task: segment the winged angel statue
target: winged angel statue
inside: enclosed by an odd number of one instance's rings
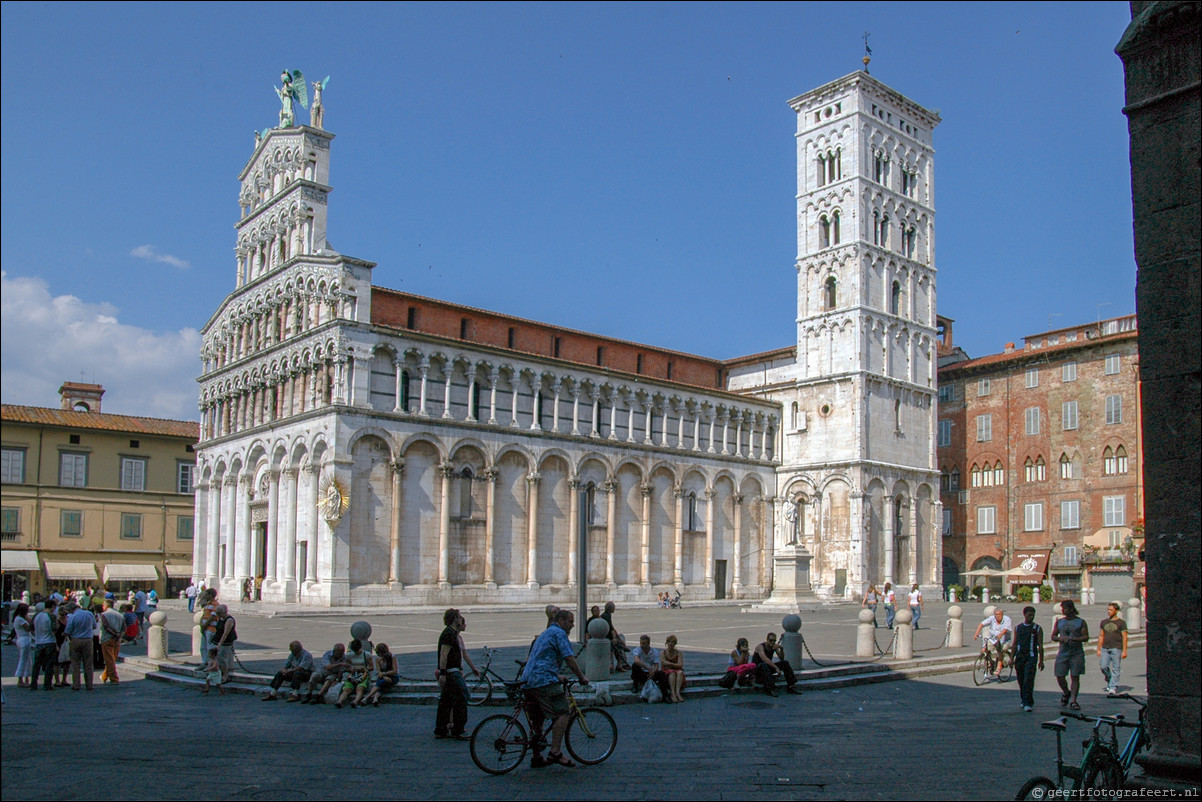
[[[290,70],[284,69],[281,76],[282,87],[276,88],[276,92],[282,103],[279,120],[281,129],[296,126],[293,102],[299,102],[302,108],[308,108],[308,94],[304,74],[299,70]]]

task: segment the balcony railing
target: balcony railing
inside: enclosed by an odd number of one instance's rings
[[[0,542],[17,542],[21,536],[21,532],[0,532]]]

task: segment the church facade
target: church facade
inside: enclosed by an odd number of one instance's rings
[[[318,606],[570,602],[584,582],[592,597],[648,601],[661,591],[679,591],[686,599],[739,598],[789,604],[803,596],[855,598],[870,581],[916,582],[938,588],[937,471],[934,466],[934,295],[931,131],[938,118],[860,71],[791,101],[798,116],[798,340],[796,346],[739,360],[716,360],[572,330],[373,286],[373,263],[334,252],[325,240],[332,135],[318,126],[287,125],[265,133],[242,172],[235,288],[203,328],[194,574],[233,597],[247,578],[262,577],[263,600]]]

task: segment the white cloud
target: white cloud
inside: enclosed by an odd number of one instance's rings
[[[156,332],[119,322],[119,308],[107,303],[89,303],[71,295],[52,295],[45,280],[32,277],[12,277],[0,271],[0,383],[4,403],[58,407],[58,387],[67,380],[101,383],[107,389],[102,403],[104,412],[188,420],[198,420],[196,378],[200,372],[199,352],[202,339],[195,328],[185,328],[175,332]]]
[[[129,255],[142,259],[168,264],[181,269],[186,269],[190,266],[189,262],[169,254],[163,254],[158,252],[155,246],[147,244],[134,248]]]

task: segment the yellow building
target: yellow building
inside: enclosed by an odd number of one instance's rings
[[[195,446],[199,432],[197,423],[101,413],[102,386],[67,382],[59,390],[62,400],[60,409],[3,404],[0,420],[2,530],[0,534],[4,600],[24,592],[45,594],[54,589],[104,586],[118,594],[139,588],[173,596],[187,586],[191,574],[194,525]]]

